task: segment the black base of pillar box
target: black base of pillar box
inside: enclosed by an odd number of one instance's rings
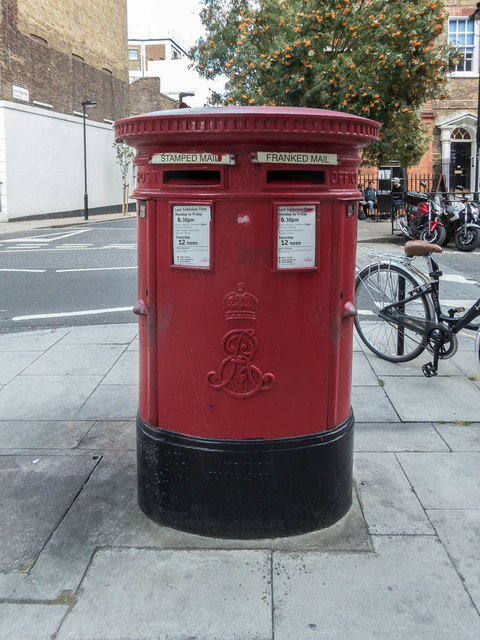
[[[270,439],[230,440],[189,437],[149,426],[141,417],[137,417],[138,499],[141,508],[148,517],[166,526],[205,536],[244,539],[287,536],[305,533],[332,525],[348,512],[352,499],[353,431],[354,419],[351,413],[346,421],[334,429],[325,432],[293,438]]]

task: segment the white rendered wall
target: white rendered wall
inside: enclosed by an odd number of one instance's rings
[[[0,223],[2,219],[6,220],[6,161],[5,136],[4,115],[4,111],[0,106]]]
[[[84,201],[83,126],[83,117],[60,114],[41,108],[0,101],[0,175],[2,202],[0,222],[24,217],[82,210]],[[89,209],[121,205],[122,195],[122,183],[120,169],[115,159],[114,136],[112,125],[90,121],[87,117],[87,166]]]

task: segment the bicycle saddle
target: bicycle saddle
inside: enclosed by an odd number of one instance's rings
[[[407,256],[424,256],[428,255],[432,253],[442,253],[443,249],[439,245],[433,244],[423,240],[412,240],[406,242],[404,246],[404,251]]]

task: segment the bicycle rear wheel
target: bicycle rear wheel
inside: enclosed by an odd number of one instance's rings
[[[427,344],[427,334],[419,329],[401,327],[394,322],[379,317],[379,312],[389,304],[398,304],[396,311],[407,317],[424,320],[432,320],[433,316],[427,295],[423,295],[412,301],[408,301],[411,291],[419,285],[419,281],[404,266],[388,263],[378,263],[361,269],[356,278],[355,291],[355,303],[357,310],[355,325],[360,338],[370,350],[381,358],[393,362],[406,362],[415,358],[423,352]]]
[[[408,238],[412,238],[408,222],[408,218],[404,210],[397,213],[396,222],[398,227],[403,234]]]

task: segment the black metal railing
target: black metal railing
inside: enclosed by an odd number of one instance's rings
[[[407,176],[406,180],[399,179],[405,190],[425,191],[430,192],[435,191],[439,183],[441,176],[432,174],[416,174]],[[361,185],[364,190],[369,182],[373,182],[374,188],[378,191],[385,191],[388,193],[392,188],[385,188],[388,181],[383,179],[380,182],[376,174],[372,174],[362,173],[359,177],[358,185]],[[426,189],[421,185],[423,181],[426,185]],[[393,179],[390,180],[390,185],[393,184]],[[381,185],[381,190],[379,187],[379,182],[383,183]]]

